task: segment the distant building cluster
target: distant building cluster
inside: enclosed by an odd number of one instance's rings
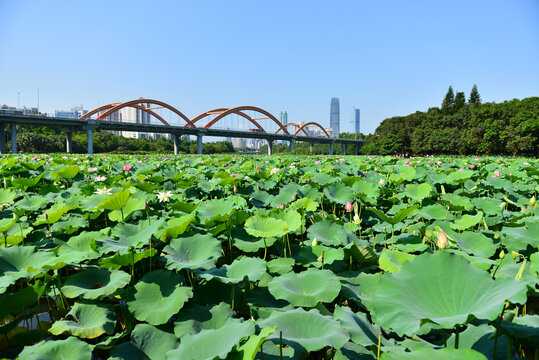
[[[35,115],[40,114],[37,107],[29,107],[23,106],[22,108],[12,107],[9,106],[5,104],[0,107],[0,112],[1,110],[4,114],[21,115]]]
[[[84,110],[82,104],[81,106],[73,107],[69,111],[65,110],[55,110],[55,117],[62,118],[77,119],[82,116],[88,112],[88,110]]]

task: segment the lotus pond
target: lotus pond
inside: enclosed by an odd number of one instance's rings
[[[333,157],[151,156],[69,156],[61,155],[10,155],[0,158],[0,357],[27,359],[332,359],[514,359],[539,357],[538,273],[539,217],[535,197],[539,189],[539,160],[484,157],[450,158]]]

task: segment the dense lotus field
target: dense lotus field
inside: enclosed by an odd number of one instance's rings
[[[483,157],[398,158],[273,156],[269,157],[221,156],[117,156],[11,155],[0,158],[0,357],[27,359],[389,359],[514,359],[539,357],[538,273],[539,217],[535,200],[538,190],[539,160]]]

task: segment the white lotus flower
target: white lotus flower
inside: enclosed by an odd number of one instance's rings
[[[278,168],[274,168],[270,171],[270,175],[272,175],[280,171],[280,169]]]
[[[94,193],[97,194],[101,194],[99,195],[103,194],[110,195],[112,194],[112,189],[108,189],[105,187],[101,188],[103,189],[98,188]]]
[[[95,179],[96,181],[101,182],[105,181],[108,178],[105,176],[96,176]]]
[[[168,202],[170,197],[173,195],[171,192],[160,192],[157,194],[157,198],[158,198],[160,202]]]

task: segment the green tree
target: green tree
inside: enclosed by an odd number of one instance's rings
[[[477,88],[477,86],[478,85],[474,84],[470,93],[470,97],[469,98],[468,103],[472,105],[481,104],[481,98]]]
[[[464,92],[457,92],[455,97],[454,108],[455,112],[456,112],[464,106],[466,102],[466,100]]]
[[[452,86],[449,86],[449,88],[445,96],[441,106],[442,110],[445,114],[448,114],[452,113],[455,105],[455,95]]]

